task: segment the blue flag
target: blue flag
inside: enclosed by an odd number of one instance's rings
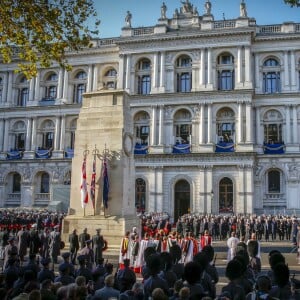
[[[105,208],[108,208],[108,201],[109,185],[109,181],[107,167],[107,163],[106,158],[104,158],[103,163],[103,204]]]

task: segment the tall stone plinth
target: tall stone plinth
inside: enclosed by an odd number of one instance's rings
[[[127,94],[123,91],[115,91],[104,90],[85,94],[77,123],[77,127],[75,135],[75,150],[74,157],[72,161],[72,172],[70,206],[69,213],[64,222],[63,231],[64,238],[67,239],[68,234],[75,228],[81,233],[84,228],[88,228],[88,232],[93,235],[97,228],[101,228],[102,234],[106,236],[108,243],[119,243],[124,234],[125,230],[129,230],[139,222],[135,215],[135,201],[134,196],[135,176],[134,171],[132,125]],[[81,197],[82,167],[84,156],[86,154],[86,166],[87,188],[89,195],[89,200],[87,205],[83,208],[81,202]],[[105,156],[107,160],[107,168],[109,180],[109,191],[108,208],[104,208],[102,196],[103,186],[103,160]],[[95,206],[94,208],[90,198],[90,186],[91,182],[93,161],[94,157],[96,158],[96,177],[95,200]]]

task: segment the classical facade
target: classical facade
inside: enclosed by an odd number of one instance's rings
[[[144,211],[168,212],[174,219],[187,212],[222,213],[291,213],[299,211],[300,201],[300,24],[291,22],[278,25],[257,25],[255,19],[248,17],[245,2],[241,3],[239,16],[232,20],[214,20],[212,4],[207,0],[204,14],[199,14],[198,9],[189,1],[181,1],[180,6],[169,19],[166,15],[166,6],[162,6],[157,24],[151,27],[133,28],[134,18],[129,11],[120,38],[93,40],[93,47],[69,55],[68,59],[73,68],[70,73],[55,66],[40,70],[37,77],[28,82],[22,74],[14,73],[15,63],[0,66],[0,207],[46,206],[55,202],[68,202],[72,175],[72,156],[82,156],[84,143],[82,135],[76,133],[77,121],[83,103],[99,92],[117,94],[124,91],[129,112],[126,116],[127,136],[133,144],[133,148],[124,144],[124,151],[134,164],[134,196],[131,203],[137,212]],[[96,194],[101,195],[101,180],[97,178]],[[91,177],[91,154],[88,159],[87,176]],[[93,123],[102,121],[93,118],[93,122],[84,124],[93,132]],[[92,153],[95,145],[89,144],[86,148]],[[101,107],[101,100],[93,104]]]

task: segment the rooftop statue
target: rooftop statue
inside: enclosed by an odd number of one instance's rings
[[[187,0],[185,1],[181,1],[181,2],[183,6],[181,8],[181,12],[184,13],[193,13],[193,5],[189,2],[191,1]]]
[[[244,0],[242,0],[242,2],[240,4],[240,17],[245,18],[247,18],[247,14],[246,3],[245,4]]]
[[[208,0],[207,2],[206,0],[205,7],[205,14],[210,15],[211,13],[211,2]]]
[[[128,12],[127,10],[127,14],[125,18],[125,26],[127,27],[131,27],[131,23],[132,15],[129,10]]]
[[[166,19],[167,18],[166,15],[167,7],[164,1],[161,7],[161,19]]]

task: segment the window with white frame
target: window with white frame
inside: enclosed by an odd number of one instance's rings
[[[24,151],[25,149],[25,144],[26,130],[26,126],[24,122],[22,121],[17,121],[13,126],[12,131],[11,133],[14,139],[14,144],[13,146],[14,150]]]
[[[149,139],[150,127],[149,125],[150,121],[150,117],[148,113],[146,112],[140,112],[135,115],[134,120],[135,135],[136,141],[137,144],[146,145],[150,144],[149,143]]]
[[[77,119],[75,119],[70,122],[68,127],[66,129],[66,147],[70,149],[74,149],[75,143],[75,133],[76,129]]]
[[[266,93],[276,93],[281,91],[280,70],[280,64],[278,60],[274,58],[269,58],[264,61],[263,66],[263,92]]]
[[[280,184],[280,175],[281,175],[279,171],[277,170],[271,170],[267,172],[268,184],[268,193],[280,193],[281,189]]]
[[[175,144],[187,144],[191,143],[192,127],[191,115],[189,111],[185,109],[180,109],[182,110],[177,111],[175,115],[174,116],[174,126]]]
[[[83,95],[86,91],[87,81],[87,73],[83,71],[79,71],[75,76],[74,80],[74,84],[73,89],[74,87],[73,99],[73,103],[82,103],[82,99]]]
[[[50,189],[50,177],[48,173],[44,172],[43,174],[42,172],[40,179],[41,179],[40,186],[40,193],[49,193]]]
[[[235,79],[234,72],[234,56],[229,53],[224,53],[220,55],[219,55],[217,60],[217,64],[218,84],[218,90],[233,90],[234,88],[234,83]]]
[[[28,101],[29,97],[29,82],[26,78],[26,77],[22,75],[17,81],[16,85],[17,95],[17,100],[16,102],[17,106],[25,107]]]
[[[47,120],[43,122],[43,123],[40,130],[41,138],[41,142],[40,140],[41,146],[39,146],[43,149],[49,149],[53,148],[54,144],[54,136],[55,128],[54,124],[51,120]]]
[[[114,68],[110,68],[110,69],[106,71],[103,79],[103,83],[105,88],[110,89],[116,89],[117,87],[117,72]]]
[[[176,66],[175,70],[176,74],[176,91],[179,92],[190,92],[192,88],[192,60],[189,56],[185,55],[181,55],[176,61]]]
[[[229,143],[233,143],[235,140],[235,115],[233,110],[229,108],[221,108],[217,113],[216,118],[217,138],[217,143],[223,143],[221,142]]]
[[[21,175],[18,173],[13,173],[12,180],[12,193],[20,193],[21,191]]]
[[[52,73],[48,75],[47,76],[44,85],[45,85],[44,90],[45,90],[44,95],[44,99],[42,100],[53,100],[57,98],[58,79],[58,77],[56,73]]]
[[[265,113],[263,120],[264,132],[264,143],[267,144],[279,144],[283,143],[282,132],[283,119],[281,114],[279,111],[275,110],[270,110]]]
[[[151,62],[148,58],[144,58],[140,60],[139,60],[136,66],[136,71],[137,89],[137,93],[143,95],[150,94],[151,90]]]

